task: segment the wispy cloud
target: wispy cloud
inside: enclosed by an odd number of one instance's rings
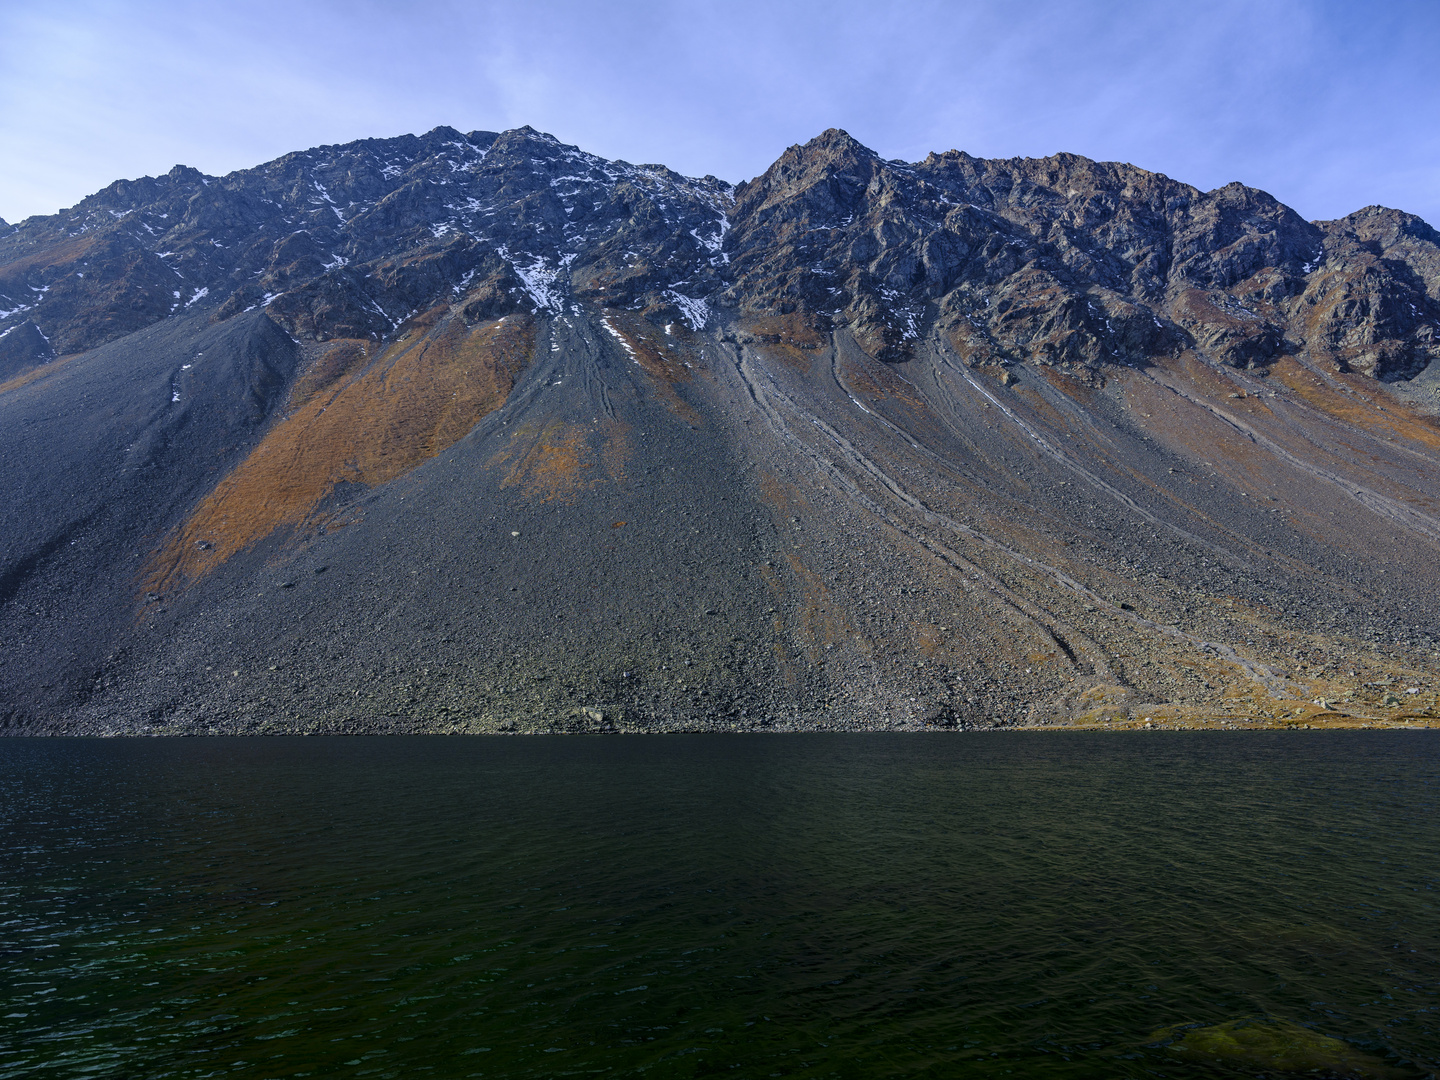
[[[786,145],[840,125],[887,156],[915,159],[932,150],[960,148],[982,156],[1041,156],[1061,150],[1135,163],[1208,188],[1236,179],[1265,188],[1310,217],[1334,217],[1375,201],[1440,219],[1440,132],[1432,122],[1440,90],[1430,71],[1440,36],[1440,9],[1429,3],[1362,5],[1303,0],[1214,0],[1199,4],[1032,2],[652,2],[410,3],[260,2],[225,5],[168,0],[120,4],[93,2],[60,6],[10,5],[0,10],[0,213],[11,220],[70,204],[114,179],[164,171],[177,161],[220,173],[316,144],[450,125],[494,130],[528,123],[603,154],[740,180],[764,169]]]

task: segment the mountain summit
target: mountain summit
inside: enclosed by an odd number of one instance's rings
[[[15,733],[781,729],[1169,723],[1371,723],[1434,718],[1440,681],[1440,236],[1418,217],[1377,206],[1319,223],[1240,183],[1207,192],[1135,167],[1074,156],[986,161],[955,150],[914,163],[885,160],[838,129],[787,150],[763,175],[740,185],[597,157],[529,128],[500,133],[436,131],[318,148],[220,178],[178,165],[163,177],[118,182],[62,213],[0,228],[0,731]]]

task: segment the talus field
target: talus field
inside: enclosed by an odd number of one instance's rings
[[[1074,156],[986,161],[955,150],[911,163],[884,160],[837,129],[787,150],[763,176],[739,185],[600,158],[528,128],[498,133],[439,130],[316,148],[220,178],[185,168],[112,186],[59,213],[0,228],[0,731],[11,734],[775,730],[1024,726],[1389,726],[1433,723],[1440,689],[1440,234],[1416,216],[1378,206],[1319,223],[1238,182],[1207,193],[1143,168]]]

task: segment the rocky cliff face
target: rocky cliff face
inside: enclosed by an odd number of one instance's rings
[[[466,300],[472,320],[533,306],[549,309],[570,294],[629,305],[642,295],[654,300],[681,283],[694,296],[713,292],[729,186],[713,178],[691,181],[661,167],[607,162],[528,129],[498,135],[440,128],[422,137],[374,140],[292,154],[254,170],[214,179],[179,165],[164,177],[119,182],[54,218],[32,219],[0,241],[0,298],[8,325],[37,327],[48,344],[32,358],[81,352],[200,305],[219,319],[262,309],[292,332],[317,340],[391,335],[405,319],[442,301]]]
[[[764,176],[735,190],[735,277],[727,295],[742,311],[802,312],[819,327],[848,326],[874,354],[886,360],[910,356],[925,331],[937,326],[966,351],[994,361],[1100,368],[1193,347],[1216,363],[1255,368],[1284,355],[1304,355],[1341,371],[1351,366],[1385,380],[1412,377],[1436,355],[1438,235],[1418,218],[1373,206],[1339,222],[1310,223],[1266,194],[1234,183],[1209,194],[1128,165],[1096,162],[1066,154],[1043,160],[983,161],[955,151],[911,165],[884,161],[841,132],[831,131],[804,147],[793,147]]]
[[[0,475],[10,496],[0,518],[0,720],[7,730],[440,730],[977,725],[1060,722],[1359,722],[1434,711],[1440,497],[1440,236],[1418,217],[1374,206],[1335,222],[1307,222],[1265,193],[1234,184],[1208,193],[1135,167],[1072,156],[990,162],[953,151],[914,163],[885,161],[838,130],[788,150],[764,175],[738,186],[595,157],[528,128],[499,134],[438,129],[425,135],[318,148],[219,179],[187,169],[112,186],[59,215],[0,226]]]

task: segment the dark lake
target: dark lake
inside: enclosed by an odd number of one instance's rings
[[[1440,1067],[1440,732],[1394,732],[200,739],[122,741],[0,740],[0,1077],[1017,1077],[1428,1076]]]

